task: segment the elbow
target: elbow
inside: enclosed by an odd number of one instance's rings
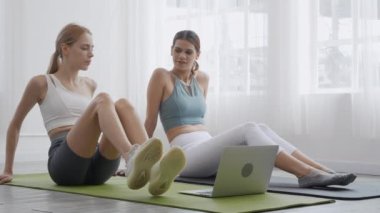
[[[147,119],[144,124],[146,132],[147,132],[149,138],[151,138],[152,137],[156,126],[156,122],[152,121],[148,119]]]

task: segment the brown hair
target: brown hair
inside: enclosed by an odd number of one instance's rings
[[[55,44],[55,51],[52,55],[49,67],[47,73],[50,74],[57,72],[60,63],[59,59],[62,59],[61,46],[61,44],[66,44],[70,46],[74,44],[79,38],[82,34],[86,33],[91,34],[91,32],[85,27],[78,25],[79,24],[70,23],[63,28],[58,35]]]
[[[172,47],[170,48],[173,48],[176,41],[176,40],[180,39],[181,40],[185,40],[191,43],[195,48],[195,49],[199,55],[200,51],[200,41],[199,37],[194,31],[188,30],[184,30],[176,33],[173,40]],[[193,73],[199,69],[199,65],[197,61],[195,61],[195,63],[191,71]]]

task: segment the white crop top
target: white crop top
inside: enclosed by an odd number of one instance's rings
[[[75,124],[77,120],[83,113],[87,107],[91,100],[91,98],[80,94],[75,93],[71,91],[64,87],[60,81],[55,76],[51,74],[52,75],[45,75],[47,80],[47,92],[45,97],[43,101],[40,105],[40,110],[44,121],[45,127],[48,132],[53,129],[59,127],[71,125]]]

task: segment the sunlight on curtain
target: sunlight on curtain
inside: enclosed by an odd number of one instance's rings
[[[374,0],[365,0],[356,2],[358,20],[357,36],[358,36],[359,43],[357,47],[358,54],[357,55],[357,92],[353,93],[352,99],[353,109],[353,129],[356,134],[365,138],[373,139],[380,138],[380,16],[379,5],[380,1]]]
[[[33,1],[14,0],[6,1],[3,10],[6,10],[5,19],[3,19],[0,31],[6,45],[0,51],[6,53],[6,64],[1,66],[6,66],[7,75],[1,76],[1,80],[6,82],[0,86],[7,92],[7,101],[3,102],[1,110],[4,115],[1,119],[2,126],[6,128],[23,93],[26,85],[30,78],[36,75],[45,74],[49,63],[50,57],[54,50],[55,40],[59,32],[67,23],[74,22],[83,25],[89,28],[93,35],[95,56],[88,72],[81,72],[82,75],[87,75],[95,79],[98,83],[98,92],[104,91],[110,93],[114,98],[126,97],[126,67],[125,63],[126,59],[125,39],[125,6],[124,1],[113,1],[101,0],[97,1],[87,0],[77,1],[73,0],[63,1],[53,1],[45,0]],[[28,115],[22,126],[21,135],[46,135],[41,116],[36,105]]]
[[[345,129],[347,135],[354,137],[370,140],[380,139],[380,133],[379,129],[380,116],[379,93],[380,81],[379,74],[380,60],[379,53],[380,35],[379,0],[373,0],[348,1],[344,0],[321,0],[311,2],[311,15],[310,22],[312,26],[312,43],[314,45],[310,50],[312,63],[310,71],[311,78],[307,81],[308,89],[308,94],[319,94],[319,98],[328,104],[318,104],[320,111],[328,111],[327,106],[336,108],[336,113],[331,115],[331,122],[326,122],[330,129],[340,132]]]
[[[329,0],[316,0],[312,1],[292,0],[281,1],[273,0],[242,0],[238,1],[228,0],[223,1],[211,0],[165,0],[166,11],[163,15],[166,24],[162,27],[161,40],[168,48],[175,32],[185,29],[191,29],[197,32],[201,38],[202,52],[200,59],[200,68],[210,75],[210,90],[208,100],[208,116],[207,121],[216,132],[246,121],[265,122],[279,132],[292,135],[303,134],[320,135],[332,135],[337,134],[368,138],[380,138],[379,123],[380,116],[379,97],[379,54],[380,44],[378,0],[363,1]],[[171,67],[171,62],[168,58],[166,67]]]
[[[207,121],[212,131],[224,130],[242,122],[250,121],[267,123],[277,130],[296,132],[300,131],[301,118],[300,109],[302,101],[299,95],[297,83],[297,66],[296,62],[297,48],[292,48],[297,45],[296,35],[293,31],[298,18],[294,13],[294,1],[243,0],[239,1],[197,0],[190,1],[180,0],[166,0],[167,11],[164,15],[166,25],[164,26],[162,36],[167,48],[171,46],[171,40],[177,31],[187,29],[194,30],[200,36],[201,44],[200,69],[209,74],[210,78],[210,84],[208,102],[208,114]],[[166,67],[171,67],[171,61],[168,60]]]
[[[164,14],[166,13],[165,2],[164,0],[157,0],[153,1],[149,0],[127,0],[125,7],[126,24],[118,27],[125,28],[126,33],[124,39],[125,46],[122,47],[124,60],[126,65],[124,72],[126,76],[125,81],[120,83],[125,85],[125,97],[132,102],[138,114],[144,123],[146,111],[146,102],[147,86],[154,69],[158,67],[164,67],[163,62],[170,58],[170,46],[163,42],[162,42],[165,29]],[[155,132],[155,136],[165,140],[166,136],[161,124],[159,121]]]
[[[6,7],[7,5],[5,0],[0,0],[0,101],[0,138],[0,144],[4,137],[6,131],[7,125],[4,121],[7,117],[7,113],[9,109],[9,97],[7,94],[7,88],[10,70],[9,63],[9,51],[7,42],[7,38],[9,35],[9,25],[7,25],[8,21]]]
[[[6,65],[5,66],[6,61],[5,56],[5,44],[6,38],[5,40],[6,34],[6,30],[5,24],[6,26],[6,22],[5,17],[6,19],[5,10],[5,0],[0,0],[0,45],[0,76],[3,76],[5,75]],[[5,78],[3,77],[1,77],[0,80],[0,100],[2,100],[5,90],[4,86],[5,82]]]
[[[125,84],[126,84],[126,95],[136,107],[136,109],[143,118],[145,118],[146,108],[146,91],[149,80],[154,69],[159,66],[163,57],[168,58],[170,55],[170,46],[165,46],[161,43],[164,21],[162,17],[165,13],[164,0],[158,0],[154,1],[148,0],[129,0],[126,4],[126,25],[125,23],[126,34],[124,38],[125,42],[125,53],[123,56],[126,63],[126,67],[125,71],[127,76]]]
[[[48,0],[30,1],[17,0],[9,1],[1,0],[0,40],[2,47],[0,51],[1,71],[9,70],[0,81],[1,94],[7,91],[9,100],[1,105],[1,126],[3,131],[29,79],[33,76],[45,73],[58,31],[68,22],[76,22],[90,28],[95,42],[95,56],[88,74],[98,82],[98,92],[106,91],[116,98],[125,97],[131,100],[141,118],[145,117],[147,84],[154,68],[161,67],[172,69],[170,50],[172,39],[176,32],[185,29],[195,30],[201,38],[200,68],[210,75],[207,122],[213,131],[220,131],[246,121],[264,122],[280,133],[295,134],[309,134],[315,126],[331,133],[347,130],[369,138],[379,138],[379,80],[379,54],[380,44],[378,1],[316,0],[312,1],[292,0],[135,0],[96,1],[86,0],[78,2],[73,0],[53,2]],[[38,111],[33,111],[30,119],[26,120],[24,127],[25,133],[43,134],[43,125],[36,127],[35,122],[40,116]]]

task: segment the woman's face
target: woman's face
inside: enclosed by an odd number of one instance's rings
[[[181,39],[177,39],[171,51],[172,59],[173,57],[174,68],[178,70],[182,70],[187,71],[191,70],[194,64],[195,60],[197,60],[199,55],[196,50],[193,44],[186,40]]]
[[[66,57],[66,59],[68,63],[73,69],[78,70],[87,70],[91,62],[92,57],[94,56],[93,53],[93,47],[94,47],[91,34],[85,33],[79,37],[78,41],[76,41],[73,45],[69,46],[67,45],[63,45],[63,53]]]

